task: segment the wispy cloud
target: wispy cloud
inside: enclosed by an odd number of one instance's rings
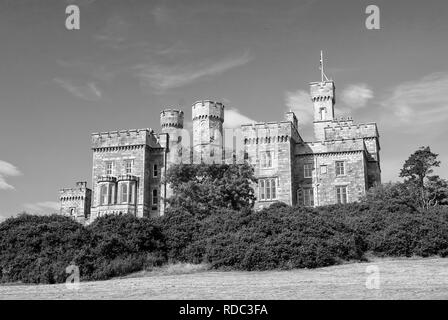
[[[143,85],[152,87],[160,93],[173,88],[181,87],[196,81],[201,78],[220,74],[231,69],[245,64],[252,60],[252,56],[247,51],[245,53],[239,56],[229,58],[214,62],[196,64],[182,65],[170,65],[158,64],[154,62],[146,64],[141,64],[132,68],[137,71],[136,76],[139,77]]]
[[[392,91],[391,94],[381,101],[381,105],[386,109],[386,114],[395,114],[394,121],[397,125],[404,124],[411,124],[420,126],[425,125],[442,124],[448,121],[448,72],[436,72],[428,75],[418,80],[406,82],[396,86]]]
[[[43,214],[41,213],[47,214],[51,214],[56,212],[60,210],[60,206],[58,202],[48,201],[43,201],[45,202],[29,203],[23,205],[23,206],[26,210],[28,213],[35,214]]]
[[[14,186],[10,185],[6,180],[6,177],[13,177],[21,175],[21,173],[18,168],[13,165],[10,163],[0,160],[0,190],[15,190]]]
[[[112,15],[106,22],[103,28],[97,33],[92,35],[94,39],[104,45],[118,49],[125,45],[124,43],[129,34],[129,31],[131,27],[131,23],[120,15]]]
[[[256,121],[242,114],[238,109],[232,108],[230,109],[225,109],[224,112],[224,125],[223,123],[224,128],[238,128],[243,124],[247,124],[256,122]]]
[[[102,98],[102,93],[95,83],[96,82],[88,82],[85,84],[79,85],[75,85],[71,80],[58,78],[54,78],[53,81],[66,90],[76,97],[84,100],[91,101],[96,101]]]
[[[300,89],[293,92],[289,92],[289,91],[285,93],[285,103],[287,111],[291,110],[295,113],[300,123],[304,123],[305,124],[310,123],[313,119],[313,103],[312,105],[310,94],[306,91]]]
[[[353,84],[348,86],[342,91],[341,96],[341,101],[343,104],[342,108],[349,109],[357,109],[364,108],[369,100],[373,98],[374,96],[372,89],[366,84],[360,83],[362,84]]]

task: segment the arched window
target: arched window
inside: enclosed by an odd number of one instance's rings
[[[325,108],[321,108],[320,111],[320,119],[321,121],[325,121],[326,119],[326,110]]]
[[[108,202],[108,186],[106,185],[102,185],[100,189],[100,205],[106,205]]]
[[[121,187],[121,203],[128,203],[128,188],[127,184],[122,184]]]

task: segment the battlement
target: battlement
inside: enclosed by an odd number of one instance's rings
[[[153,130],[149,128],[145,129],[136,129],[95,133],[92,134],[92,149],[101,148],[115,147],[132,146],[136,146],[147,145],[153,147],[158,147],[157,138]]]
[[[195,102],[192,106],[192,120],[203,119],[209,118],[218,120],[224,123],[224,105],[220,102],[216,102],[209,100],[202,100]]]
[[[99,183],[103,182],[110,183],[115,183],[117,180],[117,178],[112,176],[98,176],[97,178],[97,182]]]
[[[118,176],[117,182],[118,181],[137,181],[140,179],[136,176],[127,174],[128,175],[122,175]]]
[[[295,141],[301,141],[302,139],[298,134],[296,128],[294,128],[290,121],[281,121],[279,122],[270,122],[247,124],[241,125],[242,136],[243,136],[245,142],[250,144],[255,143],[266,140],[272,142],[285,142],[291,139]]]
[[[75,187],[73,188],[64,188],[59,190],[60,199],[62,202],[67,201],[79,200],[83,200],[89,196],[91,191],[91,190],[87,188],[87,182],[77,182]]]
[[[377,128],[376,123],[354,124],[350,121],[340,122],[333,122],[333,124],[328,126],[324,128],[325,136],[325,140],[331,140],[367,138],[373,138],[379,136]]]
[[[322,82],[311,82],[310,85],[310,92],[311,98],[313,102],[320,101],[325,101],[332,100],[334,104],[335,102],[335,89],[334,82],[332,81],[326,81]]]
[[[164,109],[160,114],[160,121],[162,129],[167,128],[178,128],[182,129],[183,128],[184,118],[184,112],[180,110],[172,109]]]
[[[309,142],[297,143],[295,153],[297,155],[301,155],[331,153],[354,152],[365,151],[366,149],[363,139],[351,139],[349,140],[339,140],[320,142]]]

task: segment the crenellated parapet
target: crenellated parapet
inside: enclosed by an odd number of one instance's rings
[[[184,118],[184,112],[180,110],[174,109],[164,109],[160,114],[160,122],[162,130],[169,128],[174,128],[181,129],[183,128]]]
[[[157,137],[152,129],[135,129],[94,133],[92,135],[92,149],[110,148],[135,146],[144,146],[159,147],[158,141]]]
[[[100,183],[115,183],[117,180],[117,178],[112,176],[108,176],[104,175],[105,176],[98,176],[97,178],[97,182]]]
[[[378,138],[379,136],[376,123],[355,124],[348,122],[343,123],[339,122],[334,122],[333,124],[328,126],[324,128],[325,136],[325,140],[331,140],[367,138]]]
[[[91,189],[87,188],[87,182],[77,182],[76,187],[72,188],[64,188],[59,191],[60,209],[60,213],[63,215],[68,216],[81,223],[86,223],[90,217],[91,201],[92,192]]]
[[[313,155],[319,155],[319,154],[328,156],[335,153],[343,153],[362,152],[366,150],[366,148],[363,139],[351,139],[347,140],[343,140],[312,142],[305,142],[296,144],[295,153],[296,156]]]
[[[192,120],[208,119],[212,120],[217,120],[224,123],[224,110],[225,106],[221,102],[217,102],[209,100],[202,100],[195,102],[192,106]]]
[[[313,102],[324,101],[331,101],[335,104],[335,89],[334,82],[332,81],[326,81],[322,82],[311,82],[310,85],[310,91],[311,99]]]
[[[132,175],[126,174],[128,175],[122,175],[118,176],[117,181],[133,181],[137,182],[139,181],[139,177]]]
[[[298,133],[295,126],[294,127],[290,121],[282,121],[278,122],[272,122],[256,123],[241,125],[242,136],[244,140],[244,144],[252,144],[273,143],[293,141],[296,142],[302,141],[302,139]]]

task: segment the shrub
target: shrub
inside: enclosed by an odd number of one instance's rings
[[[48,216],[36,216],[23,214],[15,218],[10,218],[0,224],[0,262],[1,282],[8,282],[55,283],[65,281],[67,275],[64,269],[85,252],[92,235],[82,225],[68,218],[56,215]]]

